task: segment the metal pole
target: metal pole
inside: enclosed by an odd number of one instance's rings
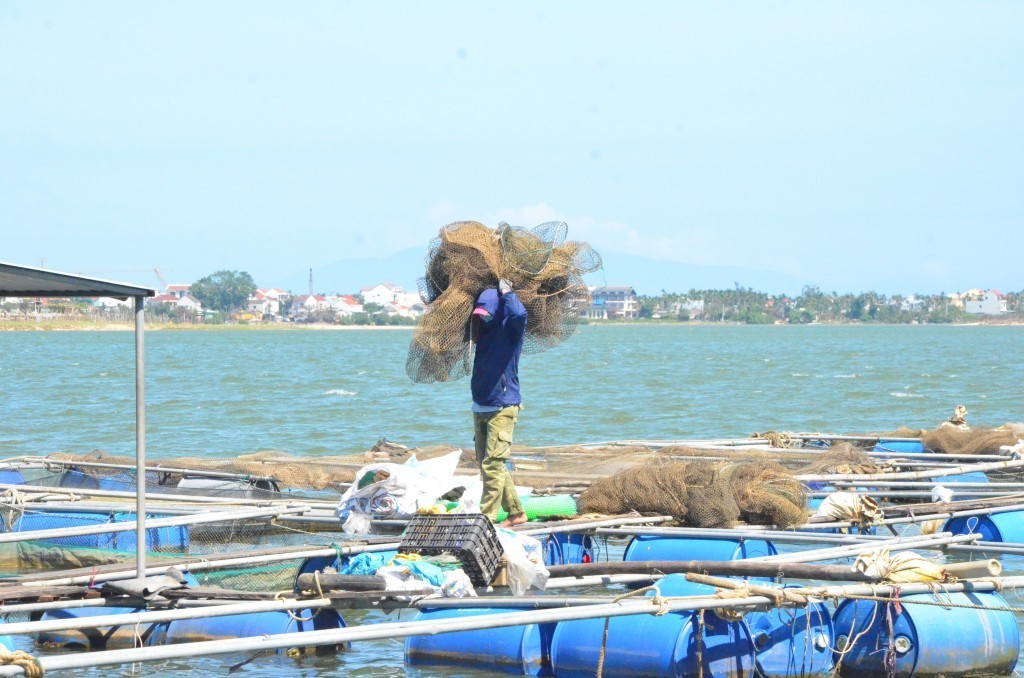
[[[135,312],[136,396],[136,513],[137,517],[136,534],[136,574],[138,579],[144,579],[146,570],[146,508],[145,485],[146,480],[145,465],[146,446],[145,441],[145,383],[144,360],[144,297],[137,295],[134,299]]]

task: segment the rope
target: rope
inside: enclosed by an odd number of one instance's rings
[[[913,600],[897,597],[871,596],[864,596],[852,594],[839,594],[838,597],[856,600],[861,600],[875,602],[894,603],[902,605],[914,604],[936,606],[946,608],[959,608],[977,610],[985,610],[1002,611],[1016,613],[1024,613],[1024,608],[1020,607],[1004,606],[995,606],[953,602],[952,600],[941,601]]]
[[[750,437],[754,439],[760,439],[767,440],[772,448],[788,448],[792,446],[794,442],[789,433],[783,432],[778,432],[770,430],[763,433],[753,433]]]
[[[656,586],[647,586],[624,594],[613,599],[612,603],[616,603],[627,598],[634,597],[650,591],[656,592],[656,594],[652,599],[652,603],[659,608],[653,616],[661,616],[668,613],[670,610],[667,599],[660,596],[660,589]],[[610,617],[605,617],[596,673],[596,678],[602,678],[604,665],[609,627]]]
[[[316,608],[309,617],[302,617],[294,613],[292,609],[286,609],[285,612],[295,621],[299,623],[303,623],[311,621],[316,618],[323,608]],[[319,599],[326,598],[322,588],[319,575],[320,571],[313,571],[313,579],[316,586],[316,592]],[[283,600],[283,596],[294,593],[293,591],[283,590],[276,593],[274,597],[275,600]]]
[[[25,675],[29,678],[41,678],[45,675],[45,670],[36,657],[24,651],[18,650],[12,652],[0,643],[0,665],[13,665],[21,667]]]
[[[703,640],[705,624],[705,609],[700,609],[697,616],[698,620],[696,639],[696,655],[698,666],[698,678],[704,678],[703,645]]]

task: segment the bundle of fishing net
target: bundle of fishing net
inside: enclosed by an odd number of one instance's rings
[[[601,257],[585,242],[566,241],[567,228],[565,222],[549,222],[530,229],[511,227],[503,223],[495,230],[476,222],[455,222],[444,227],[429,246],[424,277],[420,281],[420,294],[427,308],[416,329],[409,348],[406,370],[413,382],[424,383],[452,381],[470,373],[472,368],[471,315],[474,301],[484,289],[496,287],[500,278],[508,280],[527,311],[527,324],[523,352],[534,353],[556,346],[575,331],[582,311],[589,306],[591,298],[582,276],[601,267]]]
[[[934,430],[925,432],[921,437],[922,444],[929,452],[952,454],[1001,454],[1000,447],[1015,445],[1022,437],[1020,429],[1009,424],[995,429],[980,428],[963,430],[953,427],[941,426]]]
[[[848,442],[839,442],[818,454],[814,461],[800,468],[797,473],[801,475],[852,474],[869,474],[881,471],[870,454]]]
[[[807,516],[805,487],[793,478],[792,473],[777,463],[761,460],[742,462],[694,461],[638,466],[594,482],[577,500],[580,513],[618,514],[634,511],[650,515],[671,515],[679,524],[696,527],[728,527],[741,518],[748,523],[787,527],[804,522]]]

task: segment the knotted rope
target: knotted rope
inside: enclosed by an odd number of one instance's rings
[[[630,592],[617,597],[611,603],[616,603],[627,598],[634,597],[653,590],[656,594],[650,601],[659,609],[653,613],[655,617],[667,614],[670,610],[667,599],[662,597],[657,586],[648,586]],[[604,623],[601,643],[596,674],[596,678],[602,678],[605,659],[610,617],[606,617]]]
[[[12,652],[0,643],[0,665],[15,665],[20,667],[28,678],[41,678],[45,675],[45,670],[36,657],[24,651],[18,650]]]

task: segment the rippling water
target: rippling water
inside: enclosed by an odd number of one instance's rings
[[[560,348],[523,358],[521,371],[525,408],[516,437],[522,444],[541,445],[600,440],[740,437],[764,429],[838,432],[890,430],[901,425],[929,427],[947,417],[958,402],[968,406],[971,423],[989,425],[1022,420],[1018,391],[1024,383],[1024,365],[1017,358],[1024,327],[872,326],[666,326],[588,326]],[[409,331],[229,331],[163,331],[146,333],[147,441],[150,455],[164,457],[192,455],[232,456],[272,448],[298,454],[363,452],[381,436],[409,445],[470,444],[468,379],[448,384],[413,385],[403,372]],[[130,332],[0,332],[0,392],[4,415],[0,423],[0,447],[4,455],[102,449],[113,454],[134,453],[134,339]]]
[[[932,427],[950,415],[956,403],[966,404],[972,424],[993,426],[1023,419],[1019,393],[1024,381],[1024,366],[1018,358],[1024,327],[872,326],[588,326],[559,349],[523,358],[521,375],[526,408],[517,429],[517,441],[528,446],[604,440],[739,437],[766,430],[849,432],[892,430],[899,426]],[[231,456],[271,448],[304,455],[363,452],[381,436],[409,445],[471,444],[468,383],[413,385],[403,372],[409,331],[238,331],[150,332],[146,333],[147,443],[150,456]],[[134,455],[134,338],[130,332],[0,332],[0,454],[6,456],[101,449],[113,454]],[[483,672],[404,669],[402,640],[358,644],[356,651],[335,659],[263,657],[239,669],[238,674],[303,676],[334,672],[362,676],[489,675]],[[226,673],[226,667],[246,656],[145,665],[137,674]],[[386,618],[376,613],[346,614],[349,623]],[[110,675],[104,667],[80,675]]]

